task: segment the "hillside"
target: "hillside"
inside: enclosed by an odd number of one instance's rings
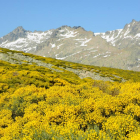
[[[27,53],[0,48],[0,123],[0,140],[33,140],[45,139],[54,140],[63,140],[70,139],[74,140],[79,139],[83,140],[87,139],[88,140],[92,139],[101,140],[107,139],[111,140],[128,139],[138,139],[140,135],[140,112],[139,114],[140,106],[140,72],[102,67],[86,65],[76,63],[38,56]]]
[[[66,61],[58,60],[56,59],[43,57],[19,51],[14,51],[2,48],[0,48],[0,60],[6,61],[12,64],[29,64],[29,65],[33,64],[37,66],[42,66],[50,69],[55,71],[59,71],[59,69],[63,70],[67,70],[68,72],[72,72],[76,74],[82,78],[91,77],[91,78],[96,80],[111,81],[116,81],[123,82],[121,81],[131,80],[135,82],[139,82],[140,81],[139,76],[140,78],[140,72],[118,69],[103,67],[93,66],[89,65],[85,65],[77,63],[74,63]]]
[[[56,29],[52,29],[47,31],[35,31],[33,32],[26,30],[22,27],[18,27],[14,30],[8,34],[0,38],[0,47],[1,47],[13,50],[23,51],[27,53],[30,53],[46,57],[56,58],[54,59],[69,61],[88,65],[92,65],[96,66],[116,68],[128,70],[140,71],[140,60],[139,56],[140,52],[139,45],[140,47],[140,21],[131,20],[133,21],[130,23],[125,25],[123,29],[119,29],[112,31],[108,31],[104,33],[95,33],[91,31],[87,31],[83,28],[79,26],[73,27],[67,26],[63,26]]]

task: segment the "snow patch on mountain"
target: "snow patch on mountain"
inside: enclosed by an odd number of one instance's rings
[[[99,54],[92,57],[95,58],[101,55]]]
[[[105,34],[105,33],[102,33],[101,37],[106,40],[107,42],[110,42],[112,45],[115,46],[115,42],[117,41],[117,39],[121,33],[122,31],[122,29],[117,29],[118,30],[110,31],[110,34],[108,35]],[[119,33],[115,36],[115,31],[117,31]],[[112,35],[111,34],[112,34]]]
[[[83,43],[79,46],[87,46],[86,42],[87,44],[90,40],[91,41],[92,38],[89,39],[85,38],[86,39],[82,42],[80,43]]]
[[[140,39],[140,33],[136,34],[133,38],[132,36],[127,36],[123,38],[130,38],[132,40],[136,39]]]
[[[3,45],[7,43],[9,41],[7,40],[1,43],[3,44],[0,45]]]
[[[136,34],[134,38],[138,38],[136,37],[140,38],[140,33],[139,33],[137,34]]]
[[[92,38],[89,39],[85,38],[84,39],[83,38],[79,39],[73,39],[79,42],[80,43],[82,44],[79,46],[87,46],[87,44],[85,44],[92,40]]]
[[[99,35],[108,42],[109,42],[114,46],[115,46],[115,42],[119,39],[118,38],[120,35],[123,29],[116,29],[118,30],[109,31],[109,34],[103,33],[94,33],[95,36]],[[118,32],[117,35],[116,34],[115,36],[116,32]]]
[[[22,38],[21,38],[17,39],[18,40],[11,42],[7,42],[9,41],[2,42],[1,46],[5,48],[13,47],[20,48],[27,45],[26,39]]]
[[[107,57],[111,55],[106,55],[102,57]]]
[[[134,25],[136,22],[135,21],[131,24]]]
[[[56,47],[56,45],[51,43],[50,43],[52,48]]]
[[[71,31],[66,28],[65,29],[66,33],[65,34],[61,34],[59,35],[63,37],[63,39],[66,38],[76,37],[77,36],[77,32]],[[60,31],[62,31],[61,29]]]
[[[133,39],[133,37],[131,36],[126,36],[122,39],[128,38]]]
[[[128,24],[128,27],[130,27],[130,24]]]
[[[59,30],[59,32],[64,32],[66,30]]]
[[[36,46],[32,48],[34,49],[35,51],[37,47],[38,46]]]
[[[124,35],[124,37],[130,32],[129,28],[127,28],[127,30]],[[129,27],[129,26],[128,25],[128,27]]]
[[[94,33],[95,37],[96,36],[104,33]]]
[[[47,31],[49,32],[43,32],[39,33],[39,32],[34,33],[28,32],[27,35],[27,40],[30,40],[36,43],[41,43],[41,40],[44,39],[48,39],[52,33],[52,31]]]
[[[118,42],[118,46],[119,46],[123,43],[119,42],[120,41],[126,39],[134,40],[138,41],[136,40],[140,39],[140,33],[138,33],[134,36],[131,34],[129,33],[133,30],[131,28],[135,22],[131,23],[133,24],[128,24],[124,29],[120,29],[106,32],[107,33],[95,33],[94,32],[95,36],[99,35],[108,42],[112,44],[114,46],[116,46],[116,42]]]
[[[63,44],[63,43],[59,45],[57,47],[58,50]]]

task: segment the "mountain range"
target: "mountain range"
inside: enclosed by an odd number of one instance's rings
[[[52,29],[44,32],[40,31],[35,31],[33,32],[25,30],[24,28],[20,26],[8,34],[0,38],[0,47],[9,49],[13,50],[24,51],[24,52],[38,55],[46,57],[56,58],[57,59],[80,63],[90,65],[109,67],[117,68],[122,69],[129,70],[140,71],[140,55],[139,57],[140,51],[140,21],[131,20],[133,21],[130,23],[125,25],[123,29],[119,29],[111,31],[108,31],[104,33],[95,33],[91,31],[87,31],[83,28],[79,26],[69,27],[71,26],[63,26],[56,29]]]

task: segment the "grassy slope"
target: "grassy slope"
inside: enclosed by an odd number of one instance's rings
[[[97,74],[101,74],[99,75],[103,77],[108,77],[115,81],[117,81],[121,82],[123,78],[125,80],[130,80],[135,82],[139,82],[140,80],[140,72],[125,70],[112,68],[102,67],[86,65],[76,63],[65,61],[55,59],[51,58],[47,58],[26,53],[17,51],[13,51],[6,49],[0,48],[2,54],[3,53],[11,52],[14,53],[19,53],[37,60],[39,60],[45,63],[50,64],[51,64],[57,67],[58,70],[60,66],[61,67],[62,67],[67,70],[67,68],[71,68],[75,70],[75,69],[80,70],[82,70],[94,72]]]

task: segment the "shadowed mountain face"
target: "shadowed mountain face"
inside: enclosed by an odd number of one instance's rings
[[[0,43],[3,43],[4,40],[4,42],[6,41],[9,42],[7,41],[11,42],[15,41],[19,38],[26,38],[26,32],[28,32],[24,29],[22,29],[24,28],[20,26],[18,27],[7,35],[1,38],[0,39]]]
[[[87,31],[83,28],[79,26],[70,27],[68,26],[63,26],[59,28],[50,30],[44,32],[38,31],[33,32],[27,31],[20,27],[17,28],[12,32],[5,36],[0,39],[0,47],[7,48],[13,50],[18,50],[39,55],[46,57],[50,57],[58,59],[87,64],[101,66],[118,68],[125,69],[135,70],[140,71],[140,22],[133,20],[130,24],[125,25],[124,29],[120,29],[112,31],[108,31],[105,33],[94,33],[90,31]]]

